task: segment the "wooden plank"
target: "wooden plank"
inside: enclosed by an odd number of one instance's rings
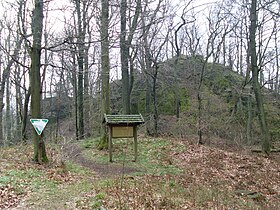
[[[110,115],[104,114],[104,122],[108,124],[140,124],[144,123],[144,119],[141,114],[137,115]]]

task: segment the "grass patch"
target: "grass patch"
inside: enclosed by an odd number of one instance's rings
[[[200,183],[194,183],[192,178],[189,180],[190,175],[186,171],[182,171],[177,164],[179,160],[173,159],[173,155],[183,152],[187,150],[187,146],[174,140],[162,139],[151,139],[145,138],[139,140],[139,158],[136,163],[132,161],[134,157],[133,148],[133,140],[129,139],[114,139],[113,163],[109,164],[123,165],[141,169],[143,171],[136,174],[113,179],[101,180],[94,185],[95,194],[88,198],[83,198],[79,204],[79,208],[83,208],[82,202],[87,208],[98,209],[185,209],[224,209],[228,208],[237,209],[257,209],[264,206],[252,199],[238,196],[232,191],[225,187],[222,183],[211,185]],[[99,151],[93,147],[84,151],[84,155],[88,158],[100,163],[108,164],[108,152],[106,151]]]
[[[100,138],[96,138],[92,139],[85,139],[85,140],[81,142],[81,147],[86,149],[95,148],[96,148],[100,140]]]
[[[90,176],[92,176],[92,172],[91,170],[81,166],[77,164],[72,162],[73,161],[66,161],[65,164],[65,170],[71,173],[73,173],[77,175]]]
[[[86,197],[81,199],[77,201],[76,202],[76,207],[80,209],[104,209],[103,204],[106,197],[106,194],[104,193],[99,193],[95,195],[92,195],[86,198]]]
[[[42,187],[54,187],[57,185],[51,180],[47,180],[42,171],[35,169],[19,170],[15,169],[13,170],[9,170],[5,171],[4,175],[0,177],[0,183],[1,185],[5,185],[9,184],[20,191],[27,187],[32,191],[36,191]]]
[[[91,191],[93,187],[92,183],[88,180],[81,177],[80,180],[66,185],[61,185],[56,188],[57,189],[49,188],[50,189],[43,188],[39,191],[35,193],[33,193],[33,196],[28,198],[27,203],[30,203],[28,204],[36,203],[36,209],[45,209],[47,206],[47,209],[76,209],[76,206],[79,201],[84,194]],[[28,208],[28,206],[25,207]]]
[[[1,173],[0,180],[0,191],[2,198],[1,196],[0,208],[5,207],[1,202],[7,202],[8,207],[14,207],[19,205],[20,209],[46,209],[75,209],[76,201],[82,194],[92,190],[93,185],[92,184],[93,176],[91,171],[69,161],[65,161],[65,164],[61,164],[59,160],[60,155],[58,150],[54,146],[49,146],[48,152],[52,158],[51,164],[45,165],[39,165],[31,162],[32,154],[33,150],[32,146],[22,146],[25,148],[19,147],[0,148],[0,169]],[[25,202],[20,204],[20,200],[25,196]]]
[[[5,202],[14,196],[20,198],[25,197],[25,203],[17,203],[9,207],[15,207],[19,204],[19,209],[138,209],[278,209],[277,197],[270,200],[265,191],[257,190],[255,197],[243,195],[245,193],[236,193],[236,184],[232,184],[231,179],[225,179],[222,169],[218,167],[221,162],[227,160],[229,169],[235,170],[236,162],[242,166],[242,158],[241,163],[230,153],[226,153],[222,156],[220,150],[217,155],[212,148],[200,147],[196,149],[191,145],[172,139],[164,139],[140,138],[139,143],[139,158],[137,162],[133,162],[134,156],[132,139],[114,139],[113,163],[108,163],[108,152],[95,149],[97,139],[89,139],[82,143],[84,156],[96,162],[106,165],[132,167],[142,170],[136,174],[108,178],[104,177],[96,178],[92,170],[67,160],[61,164],[59,160],[48,165],[38,165],[27,161],[30,154],[26,155],[21,154],[22,159],[14,159],[12,151],[19,152],[17,148],[10,148],[0,155],[1,166],[0,186],[5,195]],[[212,171],[222,172],[223,176],[207,180],[209,175],[213,178]],[[60,157],[57,150],[52,150],[54,157]],[[213,168],[210,170],[201,170],[207,168]],[[278,183],[276,177],[273,183]],[[240,173],[239,180],[243,180]]]
[[[176,160],[172,160],[172,153],[179,152],[186,149],[183,144],[176,144],[170,140],[158,138],[159,139],[145,138],[140,138],[138,145],[138,158],[137,162],[133,162],[134,158],[133,139],[113,139],[113,164],[136,168],[142,171],[137,173],[137,175],[150,174],[158,175],[171,174],[177,174],[182,171],[175,165]],[[93,147],[84,151],[83,151],[85,156],[90,159],[99,163],[108,164],[108,151],[100,151]],[[85,145],[95,145],[97,140],[87,140]]]

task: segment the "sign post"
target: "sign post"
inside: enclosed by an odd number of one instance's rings
[[[48,119],[30,119],[30,121],[38,135],[40,136],[42,133],[44,129],[48,122]]]

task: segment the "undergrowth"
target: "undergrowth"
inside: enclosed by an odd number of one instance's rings
[[[160,138],[155,139],[153,138],[142,138],[138,144],[138,158],[136,162],[132,161],[134,160],[133,139],[113,139],[113,164],[121,166],[123,165],[126,166],[139,169],[140,171],[135,174],[136,175],[152,174],[155,175],[174,174],[178,174],[182,171],[174,163],[177,161],[172,158],[172,153],[178,153],[186,149],[185,145],[179,143],[175,144],[168,140]],[[93,146],[96,145],[96,139],[88,140],[81,145],[86,149],[83,154],[88,158],[99,163],[104,163],[104,164],[109,162],[108,155],[108,151],[99,151]]]
[[[279,209],[279,173],[279,162],[262,156],[254,157],[191,144],[178,139],[150,138],[139,138],[139,158],[137,162],[133,162],[133,141],[129,139],[120,139],[114,140],[113,163],[108,163],[108,152],[95,149],[96,140],[88,139],[81,143],[83,149],[83,155],[92,160],[108,166],[131,167],[138,169],[138,173],[122,174],[113,177],[97,176],[95,171],[73,162],[71,157],[62,163],[59,158],[62,157],[60,150],[52,146],[48,148],[50,164],[46,165],[40,165],[30,162],[32,155],[32,147],[28,146],[5,148],[0,149],[0,208],[7,209],[16,207],[18,209],[155,209]]]

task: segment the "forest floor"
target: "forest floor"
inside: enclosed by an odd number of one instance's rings
[[[225,144],[222,139],[211,139],[211,145],[196,145],[193,136],[186,139],[156,138],[144,138],[139,138],[139,158],[137,162],[133,162],[133,147],[131,140],[121,139],[114,141],[113,163],[109,163],[107,151],[100,151],[95,149],[96,140],[90,139],[77,143],[70,143],[62,146],[47,144],[50,163],[46,165],[39,165],[32,162],[32,146],[19,146],[0,149],[0,209],[280,209],[280,158],[279,153],[274,153],[269,156],[259,153],[255,154],[250,152],[249,148],[241,148],[232,144]]]

